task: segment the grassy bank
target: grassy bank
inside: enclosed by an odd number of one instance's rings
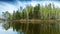
[[[28,23],[26,22],[30,23],[34,23],[32,24],[37,23],[44,23],[42,22],[49,23],[56,23],[54,22],[59,23],[60,23],[60,20],[46,20],[34,19],[22,19],[20,20],[9,20],[12,21],[18,21],[16,22],[20,21],[22,23]]]

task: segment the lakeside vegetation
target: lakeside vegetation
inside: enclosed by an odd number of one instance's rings
[[[60,14],[60,8],[54,6],[54,3],[53,6],[50,2],[50,4],[43,6],[42,6],[39,4],[37,4],[37,5],[33,7],[32,5],[26,6],[25,8],[19,7],[21,8],[16,11],[13,11],[13,13],[9,13],[9,11],[3,12],[3,17],[9,20],[23,20],[21,19],[25,20],[30,19],[31,20],[35,19],[34,20],[38,19],[36,20],[40,19],[41,20],[48,20],[52,19],[57,20],[55,19],[60,19],[59,16],[60,16],[59,12]]]

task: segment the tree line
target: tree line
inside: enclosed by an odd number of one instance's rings
[[[11,13],[8,12],[10,11],[3,12],[3,17],[4,17],[10,20],[14,20],[27,19],[59,19],[60,8],[54,6],[54,3],[53,6],[50,2],[50,4],[43,6],[42,6],[39,4],[38,4],[35,6],[30,5],[25,7],[25,8],[20,7],[20,9],[16,11],[13,11],[12,15]]]

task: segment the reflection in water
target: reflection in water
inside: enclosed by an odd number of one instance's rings
[[[43,20],[42,22],[30,22],[28,23],[29,26],[27,27],[27,22],[26,23],[25,22],[20,22],[20,21],[13,21],[13,22],[5,23],[5,24],[3,24],[3,26],[7,31],[9,28],[13,28],[13,31],[16,31],[19,32],[19,34],[60,34],[60,27],[59,27],[59,23],[54,21],[54,22],[44,22]],[[28,29],[27,29],[28,28]]]
[[[17,32],[15,30],[14,32],[12,28],[10,28],[6,31],[2,26],[3,23],[0,23],[0,34],[17,34]]]

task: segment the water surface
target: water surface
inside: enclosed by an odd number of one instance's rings
[[[7,30],[6,30],[2,27],[2,23],[0,23],[0,34],[17,34],[17,32],[15,30],[14,32],[12,28],[10,28]]]

